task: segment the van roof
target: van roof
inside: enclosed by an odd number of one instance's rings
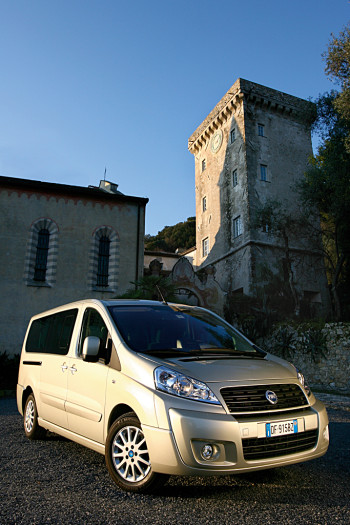
[[[39,312],[31,317],[33,318],[31,319],[44,316],[70,309],[77,308],[84,305],[102,305],[107,308],[114,305],[133,305],[137,304],[142,305],[159,305],[157,306],[164,304],[160,301],[149,300],[133,299],[123,299],[103,300],[91,298],[89,299],[83,299],[73,302],[64,304],[50,309],[45,311]]]

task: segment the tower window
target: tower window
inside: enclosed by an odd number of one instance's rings
[[[202,162],[202,172],[206,170],[206,159],[203,159]]]
[[[92,290],[111,293],[115,293],[118,289],[119,273],[119,264],[120,242],[118,232],[106,225],[95,229],[92,236],[91,241],[90,263],[88,277],[89,286]]]
[[[34,273],[34,281],[45,281],[47,268],[47,262],[49,246],[49,242],[50,232],[45,228],[38,231],[38,241],[37,245],[35,266]]]
[[[205,197],[207,196],[203,197],[202,202],[202,210],[204,213],[207,209],[207,197]]]
[[[208,256],[209,252],[209,240],[210,239],[206,238],[202,240],[202,256],[204,257]]]
[[[230,132],[230,139],[231,145],[235,140],[236,136],[235,135],[235,129],[232,129]]]
[[[233,220],[233,237],[236,238],[242,234],[242,223],[240,215]]]
[[[233,187],[236,187],[238,184],[238,175],[237,170],[234,170],[232,174],[232,179]]]
[[[52,219],[43,217],[33,222],[30,228],[25,261],[24,278],[27,286],[33,286],[40,287],[45,286],[50,287],[54,286],[56,279],[57,258],[58,250],[58,226]]]
[[[106,236],[102,236],[99,241],[98,265],[97,278],[97,286],[108,286],[109,263],[110,247],[110,239]]]
[[[265,136],[264,133],[264,125],[262,124],[258,124],[258,135],[261,136]]]
[[[260,164],[260,180],[263,181],[267,181],[267,165]]]

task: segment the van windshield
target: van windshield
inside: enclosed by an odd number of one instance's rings
[[[263,357],[265,353],[247,340],[237,331],[223,320],[207,311],[184,306],[170,305],[113,305],[108,308],[121,335],[127,345],[134,351],[160,356],[201,355],[215,355],[254,356]]]

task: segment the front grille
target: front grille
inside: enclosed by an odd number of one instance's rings
[[[263,385],[239,387],[229,387],[221,389],[221,394],[227,406],[230,413],[237,414],[249,413],[266,411],[287,410],[293,408],[304,406],[308,406],[308,401],[300,387],[296,384],[274,384],[270,385]],[[278,402],[274,405],[269,402],[266,397],[266,393],[269,389],[277,395]]]
[[[317,443],[318,431],[316,428],[315,430],[307,431],[295,434],[292,434],[270,438],[250,438],[242,440],[244,459],[248,461],[251,460],[258,460],[271,458],[298,453],[309,450],[315,447]]]

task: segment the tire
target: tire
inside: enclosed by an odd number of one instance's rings
[[[33,394],[30,394],[27,399],[25,404],[24,413],[24,430],[27,437],[31,440],[45,439],[46,434],[46,430],[39,426],[38,421],[38,414],[35,399]]]
[[[162,487],[168,478],[168,476],[163,474],[154,473],[151,466],[147,446],[140,423],[134,413],[129,413],[120,417],[112,424],[107,437],[105,449],[105,457],[108,470],[115,483],[121,488],[126,491],[141,493],[151,493]]]

